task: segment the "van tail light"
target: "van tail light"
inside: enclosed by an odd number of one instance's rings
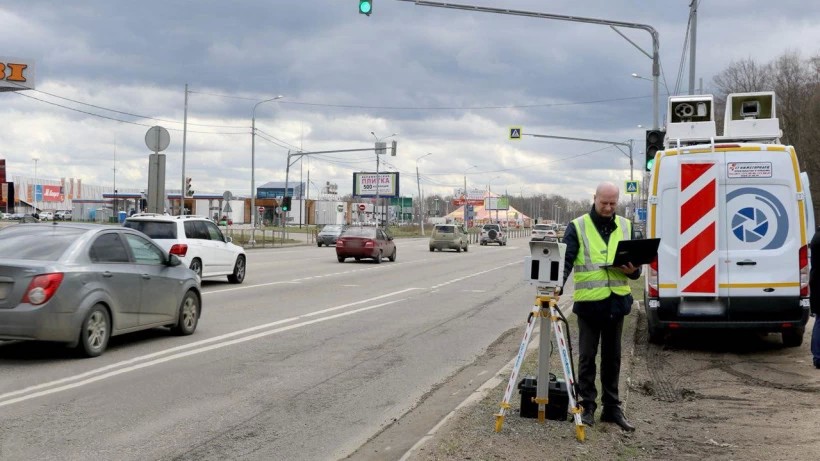
[[[170,248],[169,253],[175,255],[179,257],[185,257],[187,253],[188,249],[188,245],[186,244],[175,244]]]
[[[648,271],[646,275],[647,285],[648,286],[647,295],[650,298],[655,298],[659,297],[658,282],[658,260],[657,255],[653,260],[648,267]]]
[[[809,263],[808,246],[805,245],[800,248],[799,253],[800,293],[801,297],[809,297]]]
[[[371,240],[366,240],[364,244],[364,247],[367,248],[374,248],[375,246],[375,241]]]
[[[52,297],[59,287],[64,277],[64,273],[51,273],[36,276],[33,278],[25,292],[22,302],[34,305],[40,305],[48,301]]]

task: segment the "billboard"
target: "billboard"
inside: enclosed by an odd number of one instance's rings
[[[42,201],[47,202],[64,202],[64,197],[63,188],[58,185],[45,185],[41,186],[36,187],[42,187]]]
[[[379,174],[372,172],[365,172],[353,173],[353,195],[357,197],[375,198],[378,192],[379,197],[399,197],[399,172],[391,172],[380,172]]]

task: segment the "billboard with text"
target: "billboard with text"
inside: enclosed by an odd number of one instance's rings
[[[353,173],[353,195],[359,197],[375,198],[378,192],[379,197],[399,197],[399,172],[391,172],[378,172],[380,173],[365,172]]]

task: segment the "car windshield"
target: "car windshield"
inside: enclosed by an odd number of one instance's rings
[[[456,231],[455,230],[454,226],[436,226],[435,228],[435,232],[440,233],[453,233]]]
[[[124,226],[141,232],[153,239],[177,239],[177,228],[176,223],[172,222],[149,221],[137,220],[126,220]]]
[[[353,237],[376,238],[376,227],[350,227],[343,232],[341,236],[344,237]]]
[[[57,261],[78,238],[78,237],[88,231],[84,229],[37,225],[39,226],[9,227],[0,231],[0,259],[16,259],[46,261]]]
[[[534,226],[535,230],[540,230],[544,231],[553,229],[548,225],[542,224],[538,224]]]
[[[483,227],[486,230],[498,230],[500,227],[498,225],[494,224],[488,224]]]
[[[321,232],[326,233],[334,233],[342,231],[342,226],[338,225],[328,225],[324,226]]]

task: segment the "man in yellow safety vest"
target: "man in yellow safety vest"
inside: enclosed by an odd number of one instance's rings
[[[594,197],[594,204],[590,212],[573,220],[566,228],[563,240],[566,245],[564,279],[564,284],[572,271],[575,290],[573,312],[577,315],[579,332],[579,351],[578,388],[580,403],[583,407],[582,420],[587,426],[593,426],[597,394],[595,383],[596,373],[596,357],[599,344],[601,348],[602,421],[615,423],[625,431],[634,431],[635,427],[626,419],[620,405],[618,388],[621,360],[621,339],[624,316],[630,313],[633,300],[627,279],[638,279],[641,273],[640,268],[632,265],[605,268],[601,267],[613,262],[618,241],[632,239],[632,224],[625,218],[615,214],[619,193],[618,186],[605,182],[598,185]]]

